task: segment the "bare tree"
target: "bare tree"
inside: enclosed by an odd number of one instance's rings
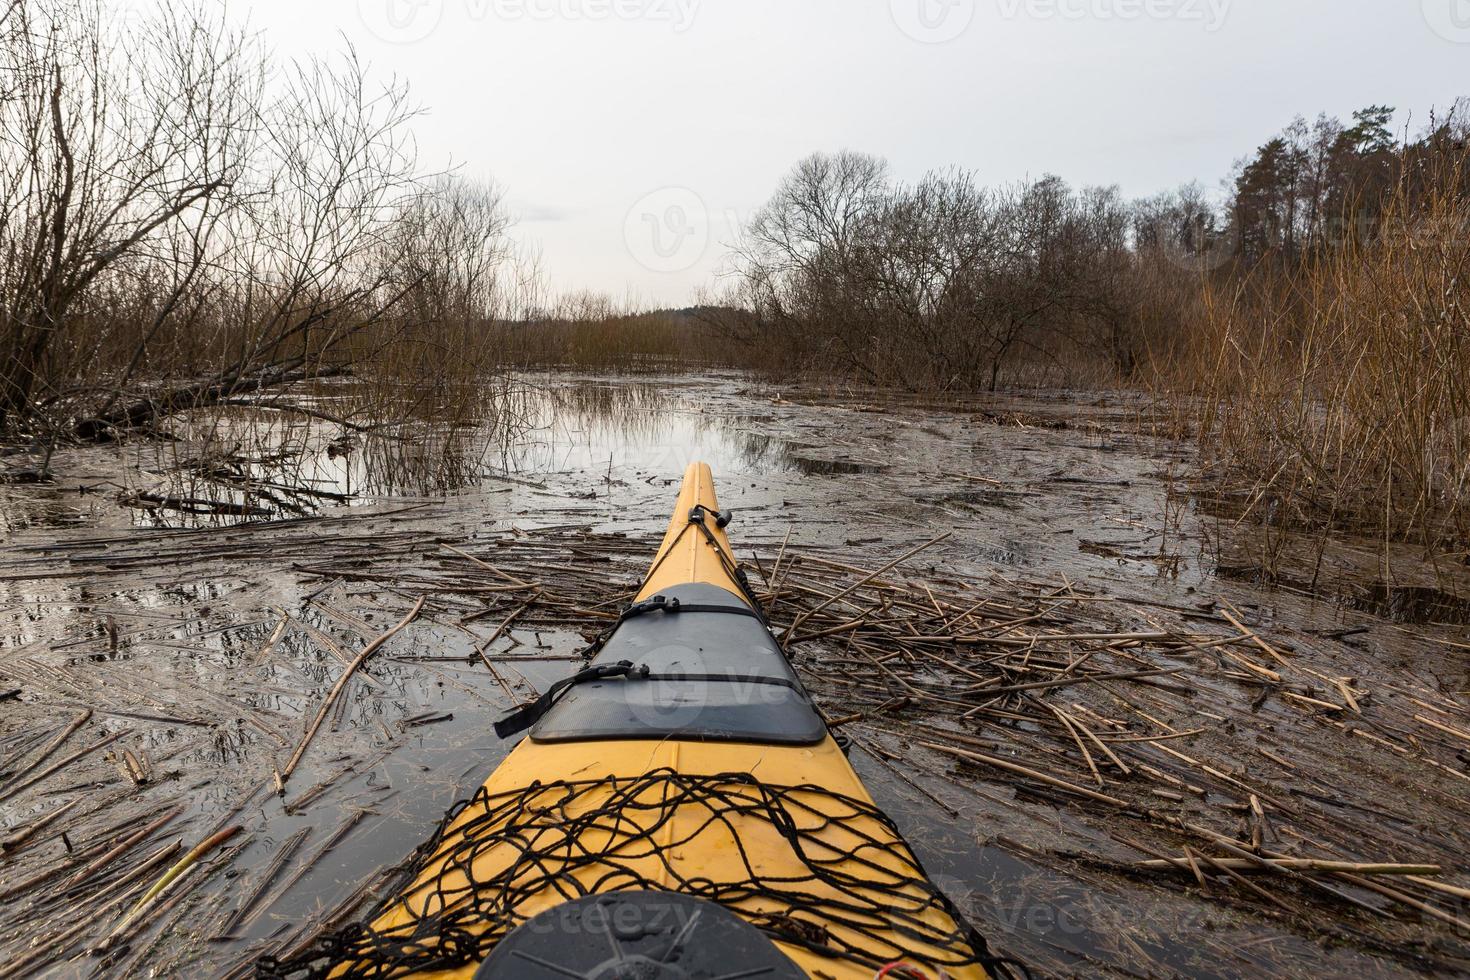
[[[429,182],[426,193],[413,198],[401,208],[387,241],[390,252],[383,257],[386,268],[397,264],[400,278],[416,286],[405,302],[407,322],[429,323],[482,324],[504,316],[512,299],[506,293],[514,287],[503,280],[512,250],[506,235],[511,223],[501,188],[494,183],[444,175]]]
[[[892,182],[882,161],[854,154],[812,157],[798,164],[752,223],[737,253],[736,271],[749,317],[727,318],[761,342],[805,366],[913,388],[997,388],[1003,368],[1025,355],[1051,364],[1067,348],[1100,351],[1122,377],[1137,370],[1141,346],[1136,326],[1137,272],[1131,239],[1135,214],[1114,189],[1074,190],[1052,175],[993,193],[980,188],[973,174],[959,169],[930,173],[911,186]]]
[[[772,199],[754,216],[737,247],[742,297],[754,313],[763,339],[797,357],[835,358],[859,374],[872,372],[850,326],[839,328],[837,324],[852,312],[846,298],[855,286],[856,265],[867,242],[874,218],[888,191],[887,163],[861,153],[814,154],[797,164],[780,185]]]
[[[246,39],[197,11],[169,13],[146,29],[133,31],[111,22],[100,5],[83,0],[61,0],[47,5],[17,0],[0,23],[0,57],[14,69],[0,107],[0,263],[1,340],[6,356],[0,367],[0,426],[33,414],[40,399],[56,395],[54,379],[64,373],[57,362],[67,354],[61,337],[67,322],[99,280],[165,241],[197,240],[163,299],[164,310],[176,305],[203,262],[196,242],[219,218],[246,162],[239,134],[248,131],[247,111],[261,84],[261,66],[248,60]]]
[[[424,337],[423,326],[454,321],[466,332],[503,313],[507,297],[526,288],[520,279],[500,286],[501,267],[510,263],[502,193],[493,186],[422,173],[410,128],[419,111],[400,80],[377,81],[352,50],[335,59],[307,59],[275,72],[259,39],[227,24],[216,7],[171,7],[137,24],[114,24],[97,0],[15,0],[0,20],[0,53],[9,67],[0,117],[0,428],[30,427],[98,439],[172,413],[277,385],[342,374],[401,340]]]

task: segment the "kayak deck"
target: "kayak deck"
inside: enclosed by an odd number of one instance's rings
[[[481,930],[477,940],[489,948],[519,923],[582,895],[627,890],[673,890],[719,903],[770,933],[784,953],[809,975],[869,980],[883,964],[901,959],[943,967],[955,978],[985,977],[972,946],[889,821],[873,806],[835,743],[811,749],[778,749],[758,755],[739,745],[696,745],[666,741],[618,743],[615,752],[590,760],[587,746],[568,743],[515,752],[443,834],[416,884],[375,922],[372,930],[397,949],[417,941],[437,946],[445,912],[456,929]],[[413,974],[429,978],[470,978],[475,965]]]
[[[671,524],[637,599],[651,607],[625,617],[591,665],[625,673],[583,678],[545,696],[530,731],[468,803],[450,817],[422,853],[410,887],[380,909],[370,926],[341,944],[331,976],[470,978],[494,945],[534,916],[586,895],[631,891],[678,892],[717,903],[759,928],[808,976],[844,980],[868,980],[889,964],[903,961],[930,977],[976,980],[989,976],[986,944],[933,885],[891,821],[878,809],[816,712],[750,598],[726,538],[708,466],[694,463],[686,476]],[[780,731],[741,734],[732,699],[774,704],[753,728],[772,721]],[[694,586],[701,601],[670,612],[667,599]],[[739,641],[705,642],[718,630],[746,630]],[[738,666],[723,678],[715,671],[723,649]],[[644,618],[640,643],[617,639]],[[635,649],[641,662],[606,660]]]

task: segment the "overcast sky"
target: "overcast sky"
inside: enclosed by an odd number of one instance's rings
[[[681,305],[712,277],[737,224],[763,201],[793,162],[815,150],[858,149],[886,157],[902,179],[934,167],[960,164],[996,184],[1053,171],[1076,184],[1116,184],[1135,197],[1197,179],[1214,188],[1234,161],[1301,113],[1346,115],[1367,103],[1390,103],[1422,124],[1431,108],[1470,92],[1470,0],[323,0],[226,0],[228,8],[262,30],[282,57],[340,49],[345,36],[380,73],[404,76],[429,112],[416,128],[424,161],[498,179],[508,189],[522,239],[539,244],[554,288],[564,291],[588,288],[653,304]]]

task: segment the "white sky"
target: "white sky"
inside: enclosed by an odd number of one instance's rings
[[[261,29],[282,57],[340,49],[347,37],[379,73],[404,76],[429,113],[416,127],[425,162],[462,164],[467,174],[492,176],[508,187],[521,239],[539,244],[554,289],[589,288],[654,304],[682,305],[713,276],[734,226],[762,202],[793,162],[812,151],[850,148],[886,156],[901,179],[951,164],[975,169],[986,184],[1056,172],[1075,184],[1118,184],[1130,196],[1144,196],[1197,178],[1213,188],[1236,160],[1301,113],[1345,115],[1369,103],[1388,103],[1423,124],[1430,108],[1470,92],[1470,0],[225,0],[228,10]]]

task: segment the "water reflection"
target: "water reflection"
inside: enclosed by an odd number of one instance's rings
[[[487,393],[479,389],[449,396],[480,406],[450,423],[435,415],[372,424],[344,423],[336,405],[349,396],[312,397],[310,415],[236,407],[189,414],[174,420],[174,440],[132,448],[123,502],[134,509],[137,524],[180,527],[311,516],[330,506],[389,498],[441,497],[477,487],[496,476],[542,477],[561,473],[602,473],[607,482],[650,474],[678,474],[690,460],[701,459],[728,475],[852,476],[885,472],[887,464],[833,447],[801,442],[760,431],[774,418],[725,409],[679,383],[521,378]]]

